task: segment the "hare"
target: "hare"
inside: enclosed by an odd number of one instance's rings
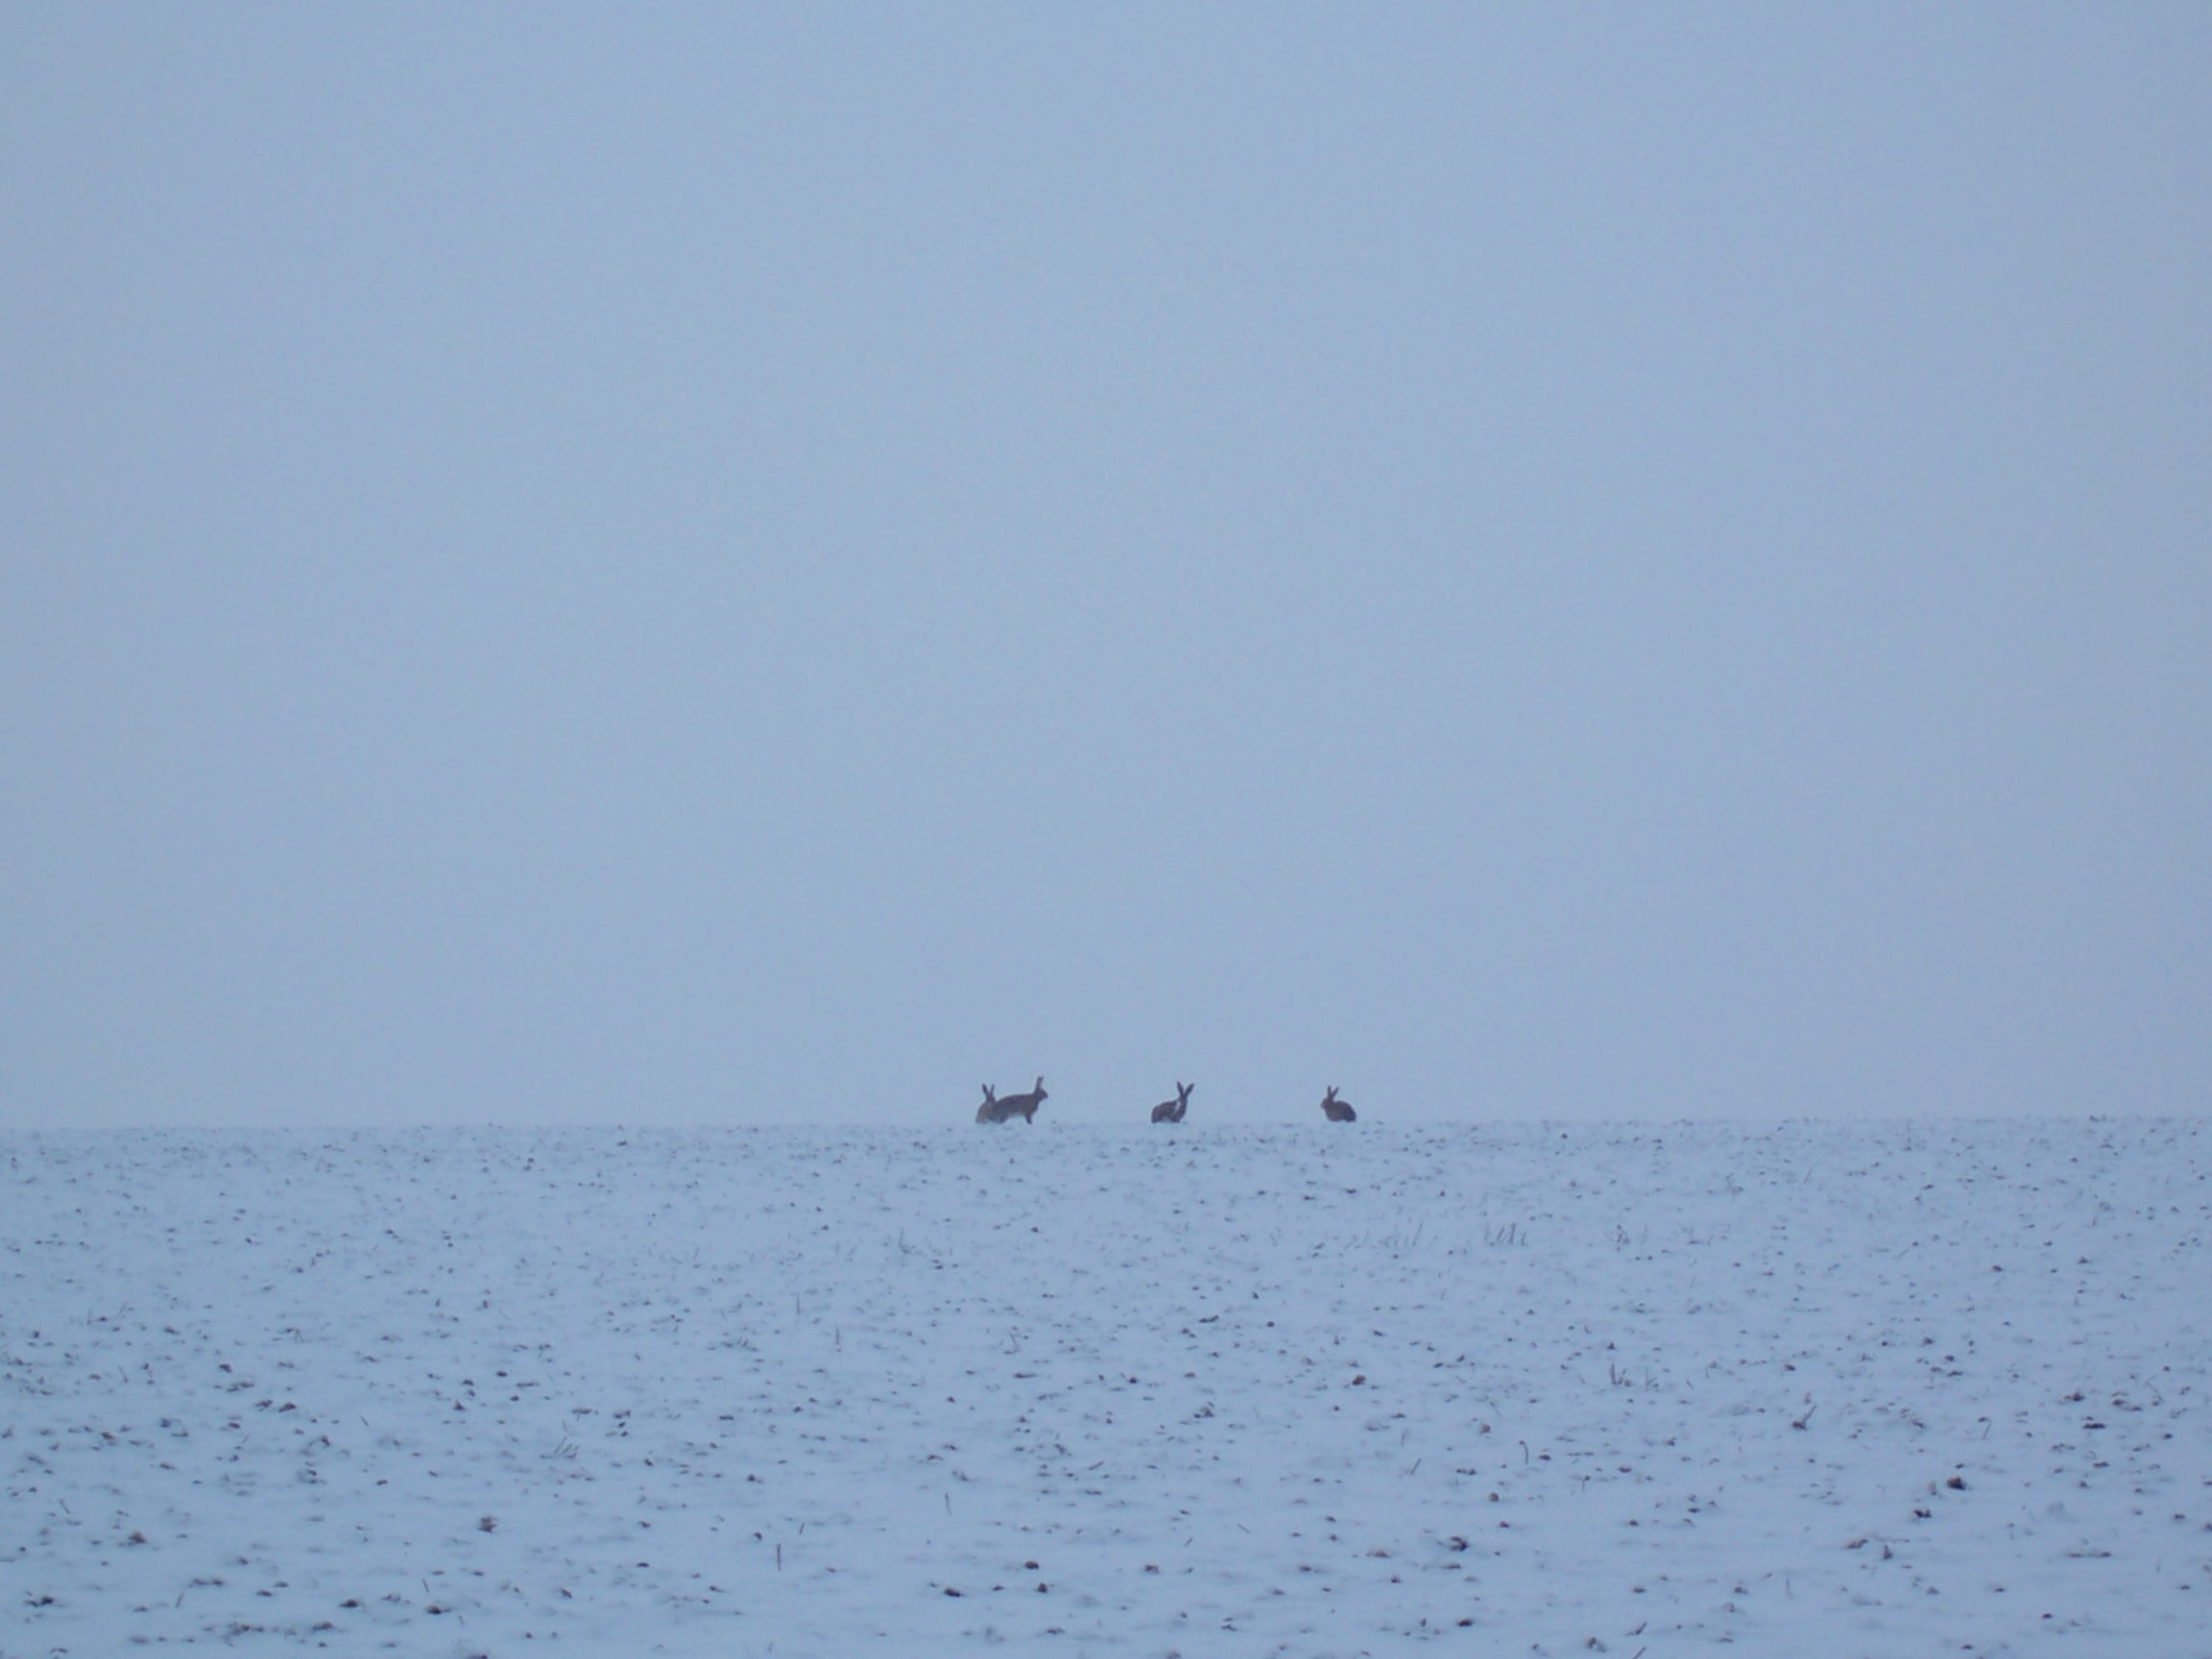
[[[997,1098],[986,1085],[986,1099],[978,1111],[977,1121],[1004,1122],[1019,1114],[1025,1122],[1033,1122],[1038,1106],[1048,1096],[1040,1074],[1033,1091]]]
[[[1329,1086],[1324,1098],[1320,1103],[1320,1108],[1331,1122],[1350,1122],[1358,1120],[1356,1113],[1349,1103],[1338,1098],[1336,1086]]]
[[[1165,1101],[1152,1108],[1150,1120],[1155,1123],[1180,1123],[1184,1118],[1188,1106],[1188,1098],[1194,1085],[1188,1085],[1178,1081],[1176,1085],[1177,1098],[1172,1101]]]

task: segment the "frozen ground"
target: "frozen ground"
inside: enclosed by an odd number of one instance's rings
[[[2199,1121],[1668,1128],[1090,1127],[1048,1121],[936,1131],[0,1135],[0,1655],[120,1655],[138,1644],[444,1655],[1041,1651],[1074,1654],[1644,1653],[2212,1655],[2212,1274],[2208,1138]]]

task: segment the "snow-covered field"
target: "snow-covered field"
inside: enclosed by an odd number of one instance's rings
[[[0,1655],[119,1655],[140,1643],[443,1655],[1043,1651],[1159,1655],[1404,1652],[1667,1655],[1721,1645],[1790,1654],[2212,1655],[2212,1143],[2200,1121],[1631,1128],[1093,1127],[1049,1120],[1031,1127],[848,1130],[0,1135]]]

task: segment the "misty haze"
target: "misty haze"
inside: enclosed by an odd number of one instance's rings
[[[2212,1052],[2212,15],[2201,7],[1723,9],[175,9],[13,7],[0,22],[0,1659],[171,1644],[423,1652],[1357,1654],[1409,1650],[2203,1655],[2212,1566],[2204,1296]]]

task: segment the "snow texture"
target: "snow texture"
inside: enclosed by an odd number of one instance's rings
[[[997,1646],[1075,1654],[1673,1653],[2212,1655],[2212,1443],[2206,1136],[2196,1121],[1628,1128],[1102,1127],[1041,1120],[1034,1127],[813,1130],[0,1135],[0,1655],[118,1655],[139,1644],[442,1655],[981,1653]]]

